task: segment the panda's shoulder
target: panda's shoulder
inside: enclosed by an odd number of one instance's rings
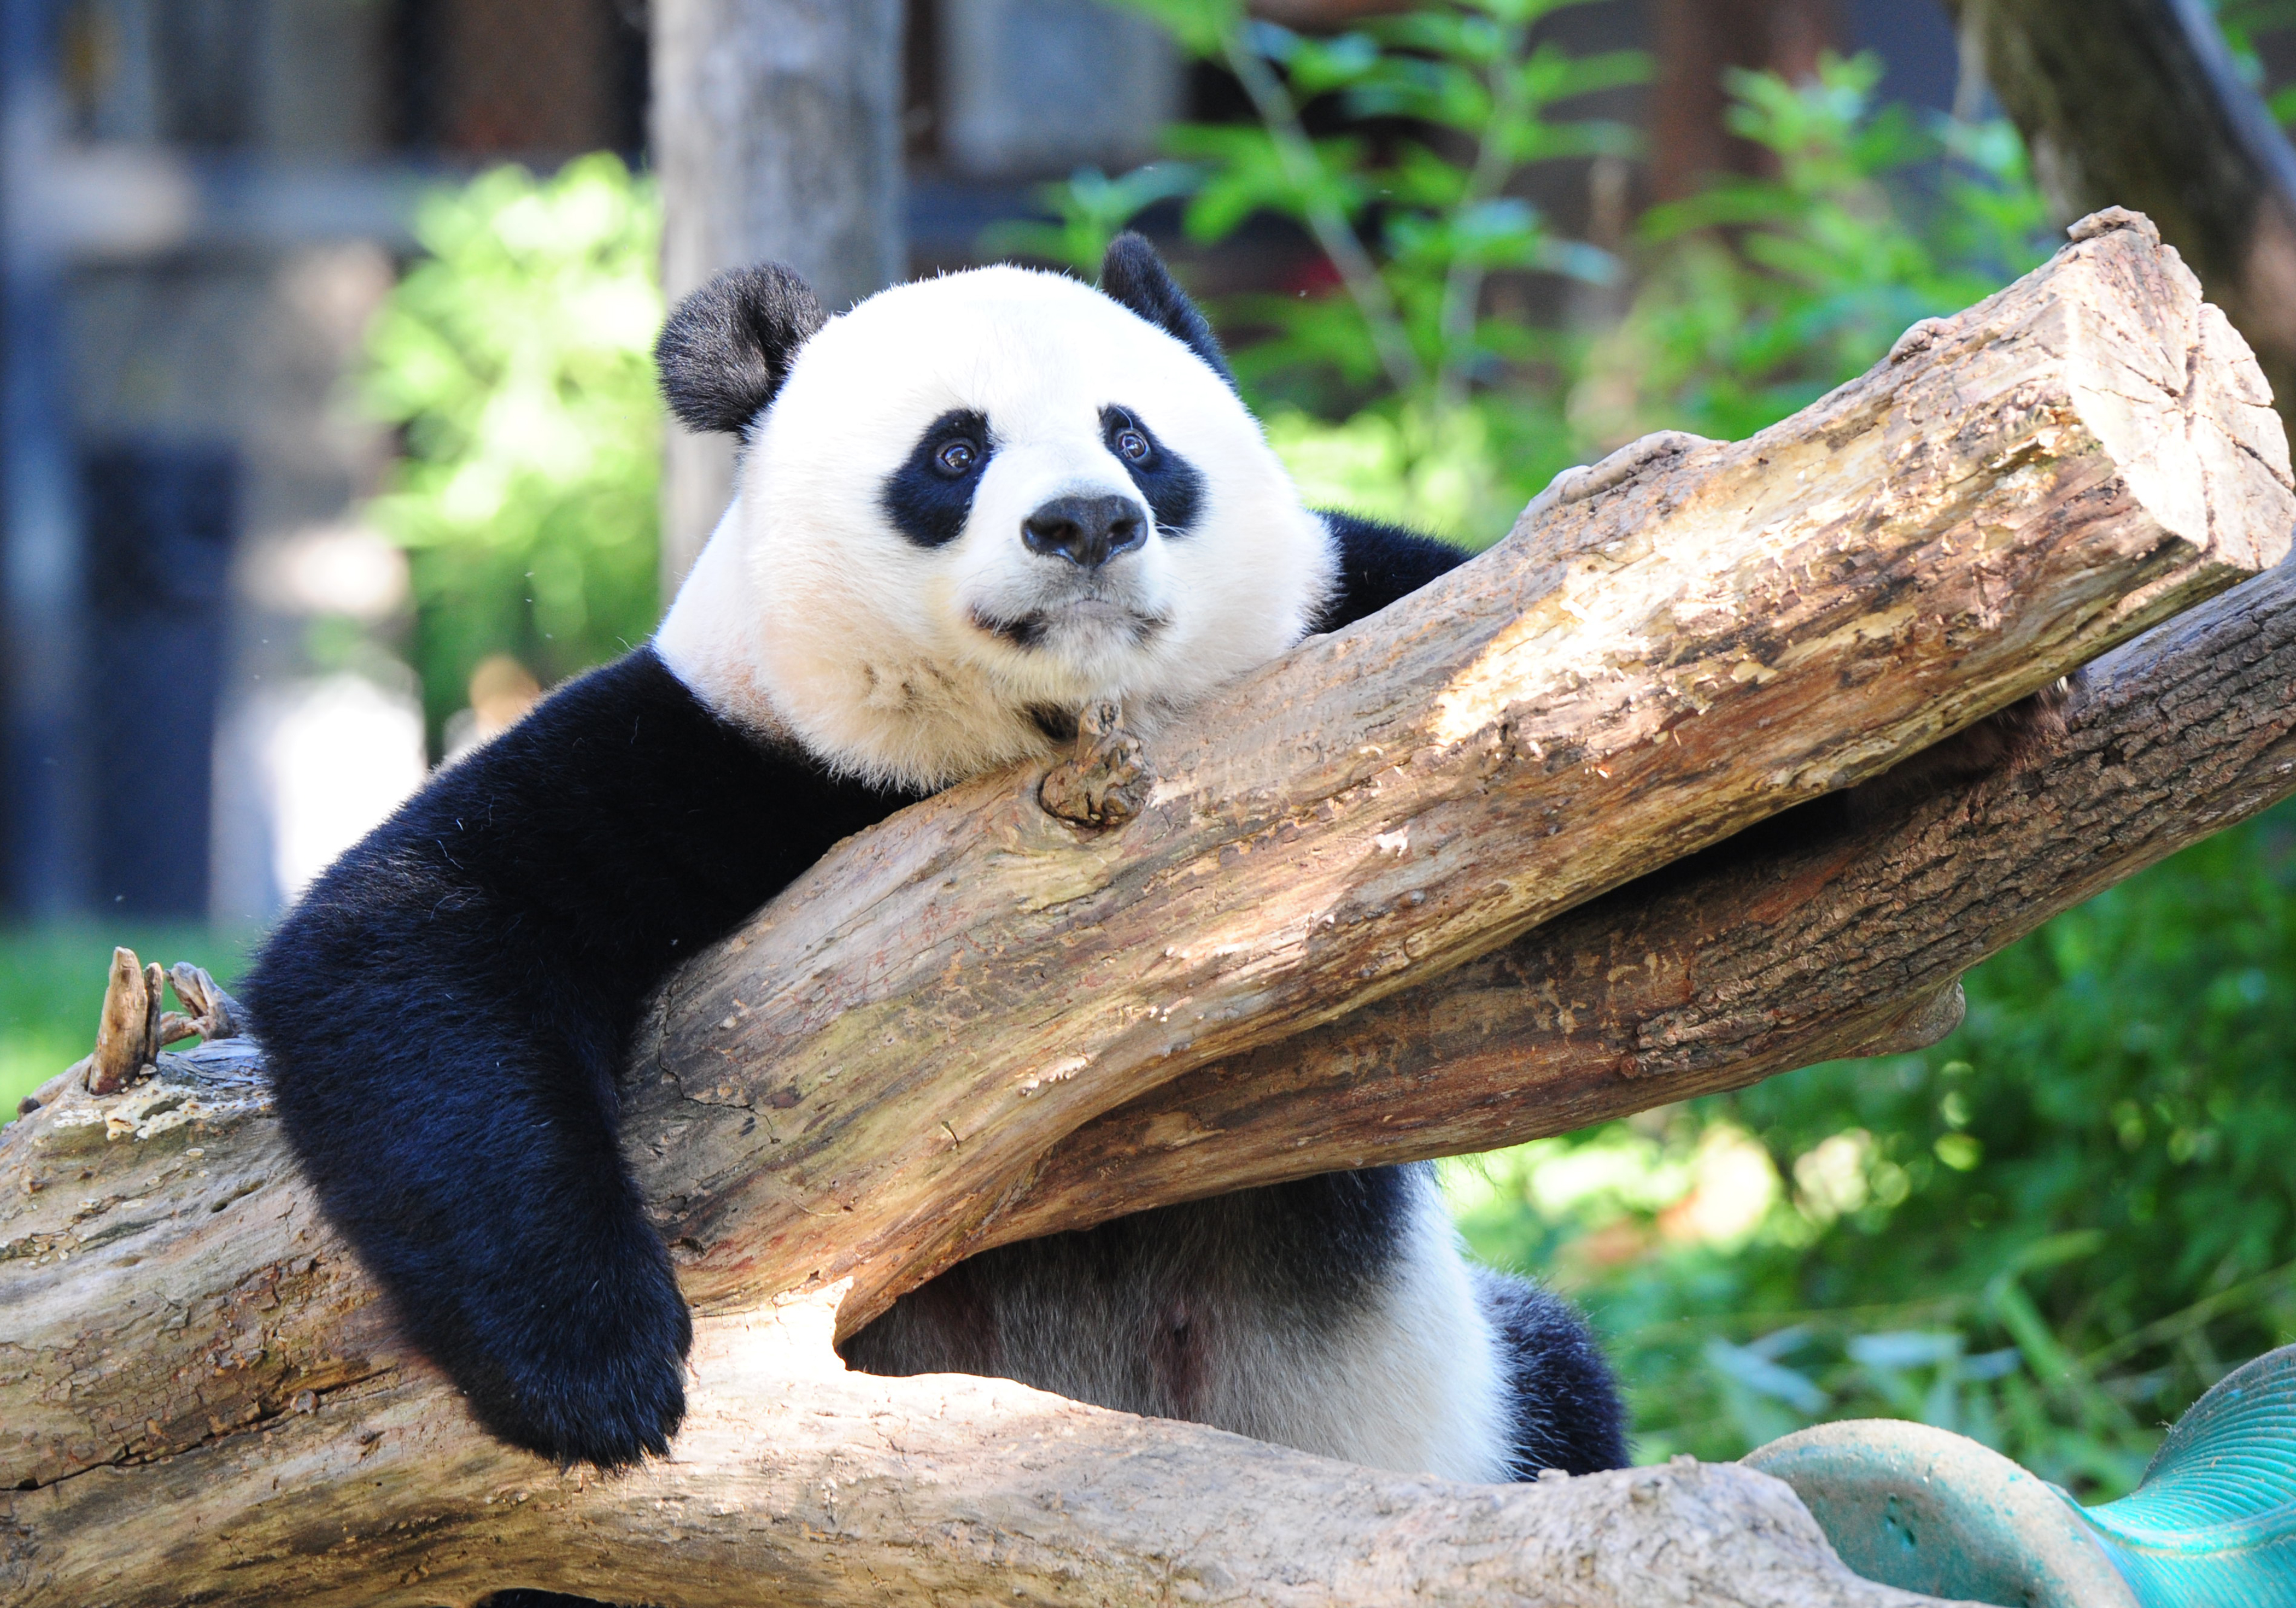
[[[1376,612],[1467,561],[1471,554],[1460,546],[1384,521],[1339,510],[1313,510],[1326,529],[1332,551],[1336,578],[1334,589],[1313,628],[1332,631]]]
[[[439,899],[463,900],[481,924],[512,909],[675,929],[724,904],[737,915],[768,898],[836,840],[889,815],[907,800],[839,778],[804,751],[743,731],[713,713],[647,646],[561,685],[502,734],[443,768],[382,826],[345,856],[313,891],[317,907],[336,906],[359,923],[373,923],[389,907],[429,903],[423,919],[451,913]]]

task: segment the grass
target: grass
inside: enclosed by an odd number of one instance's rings
[[[79,923],[0,931],[0,1114],[12,1118],[20,1099],[92,1049],[114,945],[126,945],[143,960],[170,965],[185,959],[209,970],[227,989],[239,977],[253,946],[254,935],[191,924],[126,922],[102,924]]]

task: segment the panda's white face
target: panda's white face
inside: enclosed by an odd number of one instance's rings
[[[1088,701],[1113,697],[1136,730],[1298,641],[1333,584],[1332,545],[1229,386],[1183,343],[1086,285],[1059,275],[996,267],[894,288],[831,321],[803,347],[744,453],[734,501],[664,623],[656,644],[673,669],[722,715],[792,735],[840,769],[878,781],[926,788],[1047,751]]]

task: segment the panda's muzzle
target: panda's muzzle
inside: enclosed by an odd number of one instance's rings
[[[1144,546],[1149,523],[1138,502],[1120,495],[1066,495],[1046,502],[1022,521],[1022,540],[1030,552],[1046,556],[1058,556],[1089,572],[1117,557]]]

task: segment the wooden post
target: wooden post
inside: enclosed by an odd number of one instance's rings
[[[833,313],[901,277],[906,261],[900,209],[901,5],[898,0],[652,0],[652,135],[665,212],[662,278],[672,302],[722,270],[769,259],[800,273]],[[732,446],[724,437],[699,437],[672,426],[666,443],[661,570],[664,598],[673,592],[726,506],[731,481]]]

